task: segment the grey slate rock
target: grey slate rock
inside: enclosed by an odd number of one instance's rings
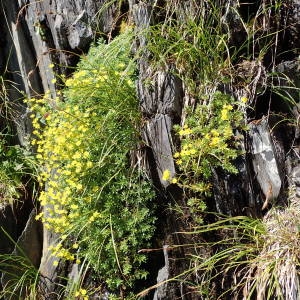
[[[164,257],[165,263],[164,267],[161,268],[158,272],[157,280],[157,284],[159,285],[155,291],[154,295],[153,300],[161,300],[166,299],[166,298],[168,295],[168,283],[166,282],[165,281],[169,279],[170,274],[169,273],[169,262],[168,249],[169,245],[164,245],[163,248]]]
[[[255,175],[263,193],[266,199],[263,208],[271,201],[276,199],[279,195],[282,183],[282,179],[281,178],[273,143],[270,133],[267,120],[268,119],[264,118],[259,122],[249,124],[249,135],[251,143],[251,152],[253,157],[252,162]]]
[[[154,118],[148,121],[145,126],[144,130],[144,134],[146,142],[153,152],[155,159],[158,174],[162,184],[166,188],[170,182],[162,180],[162,175],[165,169],[170,171],[172,178],[175,173],[175,167],[172,152],[172,141],[171,132],[173,124],[171,119],[168,115],[160,114]]]
[[[68,40],[69,44],[72,49],[79,48],[83,48],[87,47],[90,43],[93,37],[93,32],[88,22],[88,18],[86,13],[84,9],[73,23],[72,23],[68,29]]]
[[[141,102],[141,108],[143,112],[147,115],[154,115],[157,113],[167,114],[173,117],[179,118],[181,114],[182,108],[182,100],[183,96],[182,85],[180,79],[173,75],[169,72],[157,71],[154,76],[150,76],[152,71],[150,67],[148,67],[142,63],[139,70],[143,73],[138,82],[138,88],[139,98]]]

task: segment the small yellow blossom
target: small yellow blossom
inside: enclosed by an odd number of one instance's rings
[[[171,182],[171,183],[175,184],[179,181],[175,178],[173,178]]]
[[[166,181],[170,179],[171,178],[171,174],[169,170],[167,169],[165,170],[164,171],[162,175],[162,180]]]
[[[79,208],[78,205],[74,204],[71,204],[70,208],[73,210],[75,210]]]
[[[221,120],[225,121],[229,120],[228,110],[224,109],[221,111]]]
[[[244,103],[244,104],[248,102],[248,98],[246,96],[242,96],[240,99],[241,102]]]
[[[176,158],[180,157],[180,153],[178,152],[176,152],[173,157]]]
[[[213,129],[212,128],[211,133],[212,135],[216,137],[218,137],[220,134],[217,130]]]
[[[50,62],[49,67],[51,70],[54,66],[54,64],[52,63],[51,64]]]
[[[213,146],[219,145],[218,144],[220,140],[220,138],[218,137],[213,137],[211,140],[211,141],[210,145]]]
[[[87,168],[91,168],[93,166],[93,162],[89,161],[86,163]]]
[[[44,213],[42,212],[40,213],[37,215],[36,214],[35,220],[39,220],[43,217]]]
[[[223,134],[225,139],[226,138],[227,139],[232,136],[233,132],[232,134],[232,128],[228,126],[228,127],[225,128]]]
[[[185,128],[180,130],[179,133],[180,136],[188,135],[192,133],[192,129],[188,128],[188,127]]]
[[[233,106],[231,105],[224,105],[224,109],[227,109],[229,111],[233,110]]]
[[[53,267],[54,265],[55,267],[58,266],[58,261],[56,259],[53,263]]]
[[[191,149],[190,152],[192,155],[196,154],[196,150],[195,149]]]
[[[54,84],[57,82],[56,78],[54,78],[50,81]]]
[[[79,246],[78,243],[74,243],[72,247],[74,249],[78,249]]]

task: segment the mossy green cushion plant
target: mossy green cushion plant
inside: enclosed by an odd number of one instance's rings
[[[134,83],[134,64],[130,57],[130,51],[132,36],[128,31],[109,43],[100,42],[91,48],[88,55],[82,59],[75,74],[65,82],[66,87],[61,99],[51,99],[47,93],[41,100],[33,99],[29,100],[33,113],[33,121],[36,138],[31,142],[37,145],[37,157],[41,166],[40,183],[46,186],[39,199],[44,209],[38,216],[43,222],[45,227],[60,235],[60,242],[51,249],[56,257],[79,262],[83,259],[87,260],[95,271],[111,289],[124,289],[132,286],[134,281],[146,277],[146,272],[139,267],[145,260],[145,256],[137,253],[139,249],[146,246],[152,235],[154,227],[154,219],[148,206],[153,194],[151,185],[146,183],[140,171],[134,166],[130,166],[129,153],[136,148],[139,142],[138,127],[140,122]]]

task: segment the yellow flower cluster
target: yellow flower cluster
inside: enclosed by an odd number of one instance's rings
[[[189,144],[184,144],[181,151],[180,152],[176,152],[173,157],[177,160],[176,161],[177,165],[182,165],[184,159],[186,159],[189,157],[193,157],[197,156],[197,151],[194,144],[192,143],[187,143]]]
[[[244,104],[246,104],[248,102],[248,98],[246,96],[242,96],[240,99],[240,101]]]
[[[226,104],[224,105],[223,106],[223,107],[221,111],[221,120],[225,121],[229,120],[229,111],[233,110],[233,106],[229,104],[230,105]]]
[[[168,182],[175,184],[179,181],[175,178],[176,177],[172,178],[170,170],[166,169],[165,171],[164,169],[162,176],[162,180],[166,181],[170,181]]]
[[[35,217],[44,223],[44,227],[61,235],[71,231],[76,221],[82,214],[81,210],[83,203],[89,204],[91,200],[90,195],[84,195],[84,188],[82,180],[83,176],[89,169],[93,168],[94,164],[91,160],[90,150],[91,140],[93,133],[93,127],[92,120],[95,113],[91,110],[82,111],[78,106],[65,106],[56,99],[52,101],[48,92],[42,99],[31,99],[27,101],[33,113],[32,122],[34,130],[33,133],[35,137],[32,141],[32,145],[37,146],[37,158],[41,167],[39,178],[40,185],[44,187],[44,191],[40,192],[39,201],[43,207],[43,211]],[[74,256],[68,250],[63,248],[60,243],[56,247],[51,249],[54,256],[68,260],[74,260]],[[96,211],[91,211],[89,216],[86,217],[89,223],[94,221],[101,215]]]
[[[179,133],[180,136],[184,136],[187,135],[192,134],[193,131],[186,125],[184,125],[183,129],[180,130]]]
[[[50,251],[51,251],[52,255],[58,258],[62,258],[63,259],[72,261],[75,260],[75,256],[69,250],[64,248],[62,244],[63,243],[59,243],[55,246],[51,246],[47,249]],[[57,264],[56,261],[54,261],[54,266],[55,265]]]
[[[84,300],[88,300],[88,296],[87,293],[88,293],[86,289],[80,288],[79,290],[75,292],[75,297]]]
[[[103,83],[107,82],[110,77],[116,77],[120,78],[127,74],[122,71],[126,64],[118,64],[113,74],[108,73],[107,69],[103,68],[88,70],[81,70],[77,72],[70,78],[66,79],[65,86],[73,88],[68,92],[72,93],[76,93],[76,89],[80,88],[84,88],[86,90],[94,90],[94,88],[99,88],[103,87]],[[131,80],[127,78],[126,83],[133,87],[135,83]],[[116,83],[119,80],[115,80]],[[92,89],[88,88],[92,86]]]
[[[208,194],[209,186],[209,179],[212,173],[211,171],[212,167],[219,166],[230,172],[237,172],[231,161],[238,155],[238,150],[234,148],[233,132],[233,128],[239,128],[242,123],[243,112],[239,111],[240,104],[228,95],[220,93],[213,94],[210,104],[200,105],[186,117],[186,124],[182,127],[175,125],[175,129],[181,140],[181,150],[175,153],[173,156],[177,165],[182,173],[180,184],[194,191]],[[166,172],[162,179],[170,181]],[[248,100],[245,97],[239,100],[244,103]]]

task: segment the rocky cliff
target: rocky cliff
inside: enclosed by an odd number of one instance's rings
[[[134,27],[135,37],[132,47],[132,55],[137,57],[137,72],[136,89],[143,120],[142,128],[143,146],[133,156],[140,161],[142,166],[155,186],[157,223],[155,236],[152,241],[153,251],[145,250],[148,254],[150,276],[148,281],[141,284],[144,289],[158,282],[158,287],[149,290],[148,299],[217,299],[219,291],[231,286],[224,274],[223,281],[210,286],[208,296],[199,295],[190,282],[196,282],[202,274],[187,274],[186,279],[179,283],[175,280],[168,283],[162,282],[184,272],[190,265],[189,255],[199,255],[198,247],[182,246],[200,242],[204,238],[192,232],[197,223],[194,211],[188,203],[191,193],[198,194],[175,182],[164,180],[164,171],[168,170],[172,179],[182,170],[174,156],[180,147],[181,140],[173,125],[183,128],[189,116],[199,103],[204,104],[209,102],[202,95],[209,89],[229,95],[238,101],[244,97],[246,104],[242,109],[244,126],[233,128],[234,136],[231,140],[240,153],[232,162],[237,172],[229,172],[221,168],[224,163],[212,165],[210,179],[211,191],[205,198],[207,211],[226,216],[246,216],[262,219],[273,206],[285,207],[289,202],[290,179],[299,165],[299,53],[299,1],[224,1],[138,1],[69,1],[65,0],[19,1],[1,0],[0,27],[2,31],[0,42],[0,67],[7,96],[1,98],[2,107],[8,101],[14,112],[13,117],[8,119],[1,113],[1,128],[12,122],[15,135],[14,143],[25,146],[32,129],[28,107],[23,102],[24,97],[37,97],[49,91],[53,100],[63,87],[62,76],[71,76],[80,56],[86,54],[91,44],[101,37],[110,42],[120,33],[122,21]],[[72,266],[62,270],[53,265],[53,258],[49,258],[49,244],[58,237],[33,218],[39,205],[32,200],[32,190],[23,194],[23,202],[3,209],[0,219],[0,224],[7,234],[0,234],[2,255],[23,250],[45,279],[46,290],[57,292],[55,285],[59,276],[76,276],[70,270]],[[200,28],[217,28],[223,37],[214,49],[206,48],[201,33],[194,37],[189,26],[193,22]],[[200,212],[205,224],[216,221],[215,215]],[[226,37],[228,38],[217,63],[214,56]],[[226,232],[207,237],[209,241],[223,239]],[[152,27],[159,31],[159,39],[154,40]],[[2,276],[2,286],[9,282],[9,277]],[[176,48],[177,41],[184,41],[182,48]],[[178,28],[178,36],[171,31],[172,27]],[[297,299],[300,294],[294,293],[289,299]],[[216,75],[200,75],[204,70]],[[191,44],[198,54],[191,55]],[[207,30],[207,34],[215,35],[215,30]],[[218,6],[218,15],[211,15]],[[182,207],[182,214],[175,210]],[[188,173],[193,178],[197,173]],[[12,243],[7,235],[17,242]],[[152,45],[157,45],[156,53]],[[181,232],[191,232],[187,236]],[[227,62],[221,67],[222,60]],[[53,294],[53,300],[59,297]]]

